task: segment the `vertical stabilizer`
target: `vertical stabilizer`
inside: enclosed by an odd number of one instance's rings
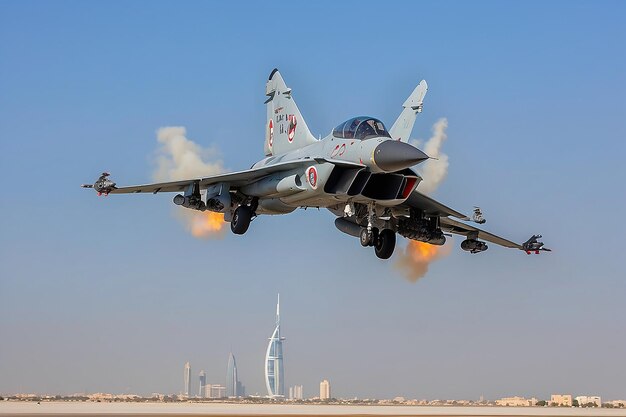
[[[264,151],[266,156],[282,154],[292,150],[295,150],[316,142],[315,138],[311,133],[298,108],[292,96],[292,90],[287,87],[281,75],[276,68],[271,73],[268,81],[266,85],[266,94],[267,98],[266,103],[267,109],[266,132]]]
[[[428,86],[425,80],[422,80],[403,104],[404,109],[390,130],[391,138],[404,142],[408,142],[411,133],[418,113],[421,113],[423,106],[423,101],[428,89]]]

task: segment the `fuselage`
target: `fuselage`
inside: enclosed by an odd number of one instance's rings
[[[406,143],[391,139],[382,122],[372,118],[362,117],[348,120],[337,127],[326,137],[309,145],[278,155],[272,155],[254,164],[253,169],[292,161],[311,160],[311,165],[272,176],[246,187],[242,190],[245,194],[259,198],[259,206],[257,210],[258,214],[280,214],[292,211],[298,207],[332,207],[345,202],[375,203],[384,206],[392,206],[404,201],[415,188],[421,179],[417,174],[408,168],[428,158],[422,151]],[[367,129],[359,129],[365,124]]]

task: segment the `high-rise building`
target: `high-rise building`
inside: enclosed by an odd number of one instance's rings
[[[296,385],[294,386],[289,388],[289,399],[292,400],[302,400],[303,398],[303,386],[301,385]]]
[[[184,368],[184,395],[188,397],[190,396],[191,390],[191,370],[190,363],[186,361]]]
[[[239,381],[237,381],[237,389],[238,397],[246,397],[246,395],[245,386]]]
[[[226,397],[238,397],[242,396],[241,388],[241,384],[238,379],[238,375],[236,361],[234,355],[230,353],[228,361],[227,373],[226,384]]]
[[[327,400],[331,398],[331,393],[330,384],[328,380],[323,380],[320,384],[320,400]]]
[[[276,311],[276,325],[268,344],[265,360],[265,379],[269,398],[285,397],[283,358],[283,349],[282,344],[285,339],[280,333],[280,319],[279,294]]]
[[[198,394],[201,398],[205,396],[206,376],[205,372],[202,369],[199,374],[199,394]]]

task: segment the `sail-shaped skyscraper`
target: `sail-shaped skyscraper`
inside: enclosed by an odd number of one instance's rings
[[[280,332],[280,298],[278,294],[278,299],[276,311],[276,325],[271,337],[270,337],[265,359],[265,375],[266,387],[270,398],[285,397],[284,371],[283,362],[283,348],[282,343],[285,339]]]

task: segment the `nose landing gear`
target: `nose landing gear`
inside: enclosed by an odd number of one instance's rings
[[[370,231],[366,228],[362,228],[360,232],[359,237],[360,242],[363,247],[373,246],[378,237],[378,229],[373,227]]]
[[[384,229],[380,232],[377,228],[373,228],[369,232],[367,228],[362,228],[359,237],[361,245],[365,247],[369,246],[373,246],[377,257],[381,259],[389,259],[394,252],[396,240],[396,235],[394,231],[389,229]]]

